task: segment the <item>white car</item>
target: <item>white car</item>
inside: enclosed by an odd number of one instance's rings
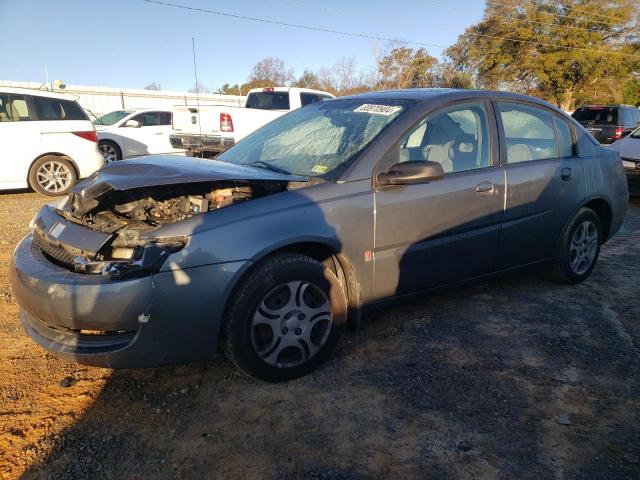
[[[640,196],[640,127],[625,137],[609,145],[608,148],[618,151],[621,157],[624,168],[627,176],[630,195],[636,196]]]
[[[184,149],[173,148],[169,140],[169,136],[172,131],[171,122],[172,112],[155,109],[128,109],[114,111],[94,120],[99,140],[99,148],[106,160],[111,161],[150,154],[185,153]]]
[[[95,127],[73,96],[43,91],[18,88],[0,87],[0,157],[3,161],[0,177],[0,189],[16,189],[30,187],[43,194],[53,196],[66,194],[80,178],[88,176],[104,165],[104,159],[98,149]]]
[[[218,105],[196,105],[177,106],[173,107],[173,133],[170,137],[171,144],[176,148],[187,148],[194,156],[214,155],[222,152],[265,124],[289,112],[313,103],[334,98],[331,93],[319,90],[291,87],[266,87],[249,90],[244,108]]]

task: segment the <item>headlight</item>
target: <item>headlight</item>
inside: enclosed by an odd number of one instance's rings
[[[147,275],[159,271],[167,257],[183,248],[186,243],[174,241],[165,243],[152,243],[139,247],[117,247],[111,250],[111,255],[112,259],[97,261],[89,261],[84,258],[79,256],[74,258],[74,268],[76,272],[92,274],[100,274],[114,278],[120,278]]]

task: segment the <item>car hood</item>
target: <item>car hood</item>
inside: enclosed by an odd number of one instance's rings
[[[619,152],[621,157],[623,157],[635,160],[640,160],[640,139],[632,138],[628,136],[608,146],[608,147]]]
[[[226,181],[264,181],[305,182],[308,178],[295,175],[284,174],[260,168],[233,164],[214,160],[197,159],[192,157],[166,156],[147,156],[134,159],[111,162],[75,186],[70,193],[70,202],[75,214],[83,214],[93,209],[103,197],[115,191],[122,191],[148,187],[186,184],[191,183]]]

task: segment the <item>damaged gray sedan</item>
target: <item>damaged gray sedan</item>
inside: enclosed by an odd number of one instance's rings
[[[596,263],[600,247],[621,227],[629,193],[618,153],[600,147],[583,127],[546,102],[523,96],[496,92],[441,90],[410,90],[369,94],[316,103],[282,117],[247,137],[216,160],[155,156],[111,163],[76,186],[62,204],[44,206],[32,221],[32,232],[17,245],[9,275],[25,330],[37,343],[60,357],[86,364],[116,368],[152,366],[214,357],[219,345],[239,368],[257,378],[273,382],[292,379],[312,371],[329,356],[347,325],[357,327],[364,307],[418,292],[427,291],[535,264],[549,263],[549,272],[562,283],[576,283],[588,277]]]

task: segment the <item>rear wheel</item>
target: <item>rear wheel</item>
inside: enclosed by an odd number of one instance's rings
[[[33,189],[42,194],[49,196],[57,196],[66,194],[76,183],[77,177],[75,169],[69,160],[61,157],[49,155],[38,159],[32,166],[29,173],[29,184]]]
[[[100,151],[107,162],[118,160],[122,160],[122,152],[119,146],[115,142],[107,140],[101,140],[98,145]]]
[[[562,283],[573,284],[585,280],[591,273],[596,264],[599,253],[601,241],[601,226],[599,217],[593,210],[586,208],[581,208],[574,217],[562,235],[559,251],[551,272],[554,279]]]
[[[334,348],[343,332],[346,320],[346,300],[343,288],[335,274],[324,265],[303,254],[276,254],[266,259],[254,269],[242,283],[232,299],[225,321],[225,348],[227,355],[237,367],[254,378],[274,382],[290,380],[310,373],[326,359]]]

